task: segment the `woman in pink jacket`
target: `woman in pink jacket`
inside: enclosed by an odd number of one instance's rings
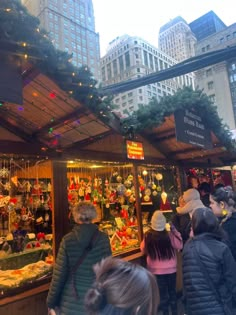
[[[147,267],[150,272],[156,276],[157,282],[159,288],[160,300],[159,310],[162,310],[163,315],[169,314],[169,304],[171,307],[172,315],[178,315],[177,307],[176,284],[177,259],[176,254],[176,250],[181,250],[183,246],[181,235],[171,224],[170,231],[169,233],[166,229],[166,219],[161,211],[155,211],[151,220],[151,229],[147,231],[140,246],[141,250],[147,257]]]

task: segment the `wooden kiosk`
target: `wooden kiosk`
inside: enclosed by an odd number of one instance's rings
[[[171,184],[177,196],[181,191],[184,184],[183,166],[216,165],[222,165],[229,154],[224,146],[211,130],[209,140],[213,145],[209,149],[176,140],[176,120],[173,114],[166,116],[164,122],[158,126],[146,129],[140,134],[135,134],[133,138],[121,133],[119,120],[115,117],[106,124],[87,108],[71,98],[54,82],[42,74],[38,74],[23,88],[23,96],[25,109],[31,103],[27,110],[18,112],[17,105],[8,103],[1,107],[0,160],[1,169],[8,168],[11,173],[10,181],[16,179],[22,184],[23,178],[29,180],[34,189],[39,189],[36,180],[42,179],[52,186],[46,189],[46,194],[50,194],[52,218],[53,252],[55,256],[62,238],[71,228],[68,218],[68,186],[72,190],[76,190],[69,181],[77,176],[85,183],[87,177],[93,180],[93,187],[95,178],[104,183],[103,187],[110,185],[115,189],[125,187],[126,193],[130,184],[124,181],[129,179],[133,184],[130,190],[135,197],[136,219],[136,235],[133,240],[141,241],[144,229],[143,213],[143,202],[142,198],[156,192],[160,194],[167,185],[160,176],[164,172],[173,178]],[[0,310],[6,314],[35,314],[42,315],[46,313],[45,301],[50,281],[50,276],[18,288],[14,294],[4,295],[3,291],[0,300]],[[144,260],[139,250],[138,242],[134,242],[135,246],[126,247],[123,251],[116,248],[114,254],[118,254],[128,260],[135,261],[142,264]],[[141,143],[143,147],[144,159],[137,160],[127,155],[125,141],[128,136],[130,142]],[[14,199],[14,193],[10,189],[9,196]],[[50,91],[55,91],[55,97],[51,98]],[[46,109],[42,109],[42,104],[46,104]],[[150,178],[152,187],[148,187]],[[129,200],[132,195],[128,194]],[[145,186],[140,190],[141,185]]]

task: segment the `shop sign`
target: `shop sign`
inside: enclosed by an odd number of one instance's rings
[[[200,147],[204,149],[210,149],[213,147],[212,144],[210,130],[206,128],[206,127],[202,121],[202,118],[194,112],[186,109],[184,110],[180,110],[176,111],[174,115],[175,117],[175,123],[176,137],[177,141],[178,141],[194,145]]]
[[[140,160],[144,160],[144,153],[143,144],[140,142],[133,141],[129,140],[126,140],[126,144],[127,158],[129,159]]]

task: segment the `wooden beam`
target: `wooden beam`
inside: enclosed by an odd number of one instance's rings
[[[13,125],[6,120],[4,118],[0,117],[0,126],[6,129],[18,137],[25,141],[30,143],[35,142],[36,142],[36,138],[35,138],[31,135],[26,133],[22,130],[16,126],[14,125]]]
[[[192,148],[188,148],[175,151],[170,153],[169,156],[175,156],[179,154],[188,154],[190,152],[194,152],[192,153],[199,151],[204,153],[205,151],[206,155],[208,150],[200,147],[194,147]],[[213,146],[213,150],[215,148],[220,148],[225,147],[222,144],[218,143]]]
[[[0,153],[8,154],[12,154],[33,155],[40,155],[44,152],[41,149],[42,146],[40,145],[31,143],[31,144],[25,142],[15,141],[4,140],[0,140]]]
[[[93,136],[87,138],[81,141],[76,142],[71,145],[71,146],[66,149],[68,153],[69,152],[75,150],[79,148],[80,149],[96,142],[102,138],[103,138],[110,135],[114,134],[114,132],[113,130],[109,130],[100,134]]]
[[[34,135],[32,136],[36,136],[43,133],[48,131],[50,128],[54,128],[54,129],[59,127],[65,123],[65,121],[76,120],[76,117],[77,117],[78,120],[80,118],[78,117],[77,116],[83,115],[81,114],[85,115],[92,114],[88,110],[83,108],[80,108],[60,118],[53,122],[49,123],[45,125],[40,129],[32,134]]]

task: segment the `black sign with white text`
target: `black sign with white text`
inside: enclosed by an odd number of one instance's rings
[[[177,141],[178,141],[194,145],[200,147],[204,149],[210,149],[213,147],[212,144],[210,130],[206,128],[206,127],[202,121],[202,118],[194,112],[186,109],[184,110],[180,110],[176,111],[174,115],[175,117],[175,121],[176,137]]]

